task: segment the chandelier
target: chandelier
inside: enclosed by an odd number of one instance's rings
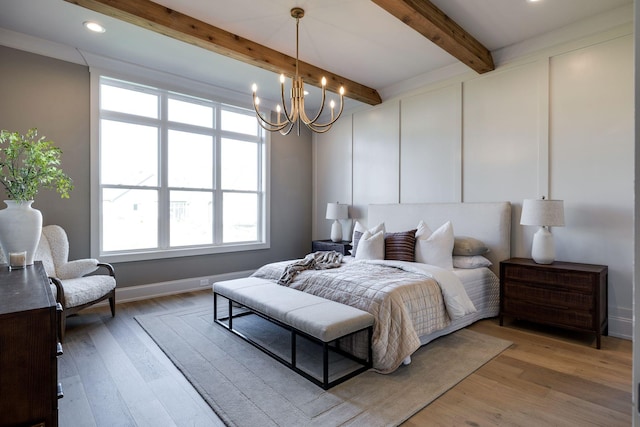
[[[272,132],[278,131],[284,135],[288,135],[297,123],[298,135],[300,132],[300,122],[304,123],[308,128],[317,133],[322,133],[327,132],[338,119],[342,113],[344,104],[343,105],[344,88],[340,87],[339,93],[340,97],[340,107],[337,116],[334,117],[335,103],[332,99],[330,103],[331,116],[330,121],[323,123],[318,122],[325,106],[326,77],[322,77],[321,84],[321,104],[319,110],[315,116],[311,119],[307,116],[305,109],[304,100],[305,93],[303,79],[299,74],[298,65],[298,43],[299,21],[304,15],[304,9],[296,7],[291,10],[291,16],[296,19],[296,50],[295,75],[292,79],[291,85],[290,108],[288,109],[285,100],[285,78],[284,74],[280,74],[280,80],[282,107],[278,104],[276,108],[277,116],[277,122],[273,123],[265,118],[264,114],[259,112],[259,106],[260,100],[257,95],[257,87],[255,82],[252,87],[253,95],[253,104],[258,122],[263,129]]]

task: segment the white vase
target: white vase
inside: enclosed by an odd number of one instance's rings
[[[31,207],[32,201],[27,201],[21,202],[13,200],[5,200],[6,208],[0,211],[0,243],[3,253],[5,262],[9,262],[9,253],[13,253],[26,251],[26,265],[32,265],[35,252],[39,242],[42,228],[42,215],[40,211]]]

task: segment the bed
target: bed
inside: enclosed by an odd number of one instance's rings
[[[421,346],[439,337],[464,327],[480,319],[498,316],[499,307],[499,262],[510,257],[511,205],[507,202],[485,203],[374,204],[368,207],[367,223],[373,228],[360,235],[360,246],[355,239],[356,257],[344,257],[338,268],[310,268],[299,271],[286,286],[366,310],[375,316],[373,343],[374,369],[382,373],[394,372],[402,363],[409,363],[411,354]],[[427,225],[428,235],[434,236],[445,229],[463,241],[462,235],[482,244],[489,250],[481,255],[492,264],[488,267],[466,268],[444,268],[435,261],[434,265],[404,260],[359,259],[360,255],[381,236],[372,229],[384,222],[384,241],[388,242],[389,236],[415,234],[421,221],[421,227]],[[274,280],[285,277],[284,273],[296,260],[266,264],[255,272],[253,276]],[[345,343],[356,355],[366,350],[357,336]],[[413,242],[416,250],[428,242]],[[304,259],[313,259],[311,254]]]

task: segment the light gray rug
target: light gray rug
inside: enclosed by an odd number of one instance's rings
[[[384,375],[369,371],[326,391],[305,379],[212,321],[212,306],[200,307],[188,310],[139,316],[136,319],[227,425],[236,426],[392,426],[400,424],[507,348],[510,342],[464,329],[439,339],[421,348],[413,355],[411,364],[400,368],[392,374]],[[287,334],[256,316],[248,316],[241,321],[234,320],[234,327],[244,326],[275,347],[287,348]]]

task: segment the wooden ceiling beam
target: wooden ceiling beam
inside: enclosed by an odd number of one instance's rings
[[[295,75],[295,58],[289,56],[206,23],[148,0],[65,0],[65,1],[144,28],[240,61],[277,73],[283,73],[289,76]],[[346,97],[371,105],[377,105],[383,101],[376,90],[307,63],[299,61],[299,71],[306,84],[319,86],[323,75],[327,80],[327,89],[337,93],[340,87],[344,85]]]
[[[494,70],[495,66],[490,51],[471,35],[428,0],[371,0],[376,4],[392,15],[399,19],[404,23],[424,36],[450,54],[480,74]]]

